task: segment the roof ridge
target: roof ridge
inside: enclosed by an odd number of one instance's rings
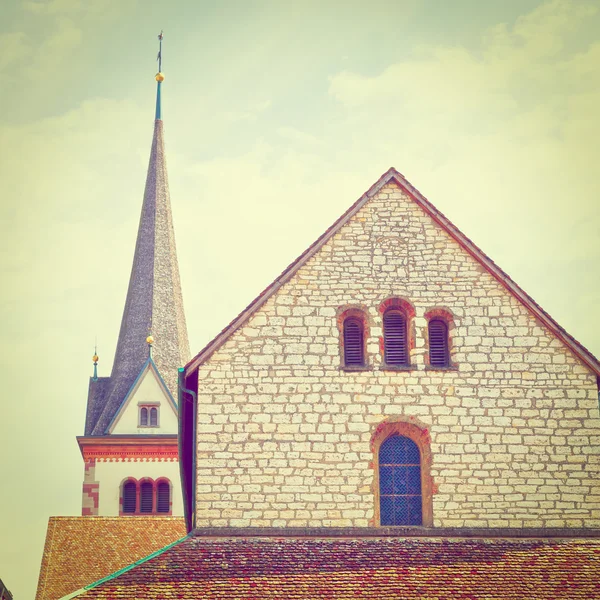
[[[190,537],[190,534],[183,537],[137,561],[104,577],[81,588],[70,594],[57,600],[69,600],[75,597],[106,582],[114,579],[140,565],[162,554],[178,544],[181,543]]]

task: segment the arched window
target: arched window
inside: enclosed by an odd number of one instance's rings
[[[421,483],[421,458],[419,449],[416,443],[408,437],[397,435],[392,435],[383,442],[379,449],[380,520],[381,525],[396,526],[418,526],[423,524],[422,509],[423,505]]]
[[[344,366],[364,366],[364,330],[362,321],[358,318],[354,317],[349,317],[344,320],[343,325],[344,361]]]
[[[122,493],[122,513],[132,514],[136,512],[137,486],[135,481],[129,480],[124,483]]]
[[[153,497],[154,487],[153,482],[149,481],[143,481],[140,485],[140,513],[153,513]]]
[[[170,486],[169,482],[165,481],[160,481],[157,485],[157,513],[170,513]]]
[[[438,318],[434,318],[429,321],[428,327],[429,349],[429,364],[433,367],[448,367],[450,363],[449,358],[448,327],[445,321]]]
[[[152,407],[151,409],[150,407],[150,426],[155,428],[158,424],[158,410],[156,407]]]
[[[140,410],[140,426],[148,426],[148,408],[144,407],[143,406]]]
[[[393,366],[408,366],[409,362],[407,324],[407,320],[404,313],[398,309],[391,308],[385,311],[383,318],[384,348],[384,361],[386,365]]]

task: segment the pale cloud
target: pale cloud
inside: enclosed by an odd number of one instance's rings
[[[26,34],[20,31],[4,33],[0,35],[0,73],[3,73],[15,64],[28,59],[32,52],[31,46]]]
[[[293,142],[298,142],[302,144],[320,144],[321,140],[315,136],[311,134],[289,126],[282,126],[277,129],[277,134],[284,138]]]
[[[81,0],[40,0],[36,1],[24,0],[22,4],[23,9],[36,15],[54,15],[64,13],[72,13],[81,9],[82,8],[82,4]]]

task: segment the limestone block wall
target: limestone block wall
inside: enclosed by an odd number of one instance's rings
[[[329,242],[199,369],[197,448],[197,526],[377,526],[372,438],[382,422],[409,420],[427,431],[431,445],[433,526],[522,527],[600,527],[600,424],[596,377],[513,296],[393,183],[374,196]],[[383,368],[379,342],[383,327],[378,307],[388,298],[403,298],[413,306],[411,370],[394,372]],[[341,368],[338,314],[349,308],[361,308],[368,316],[368,370],[349,372]],[[452,315],[451,356],[454,369],[435,370],[426,366],[426,312],[441,308]]]

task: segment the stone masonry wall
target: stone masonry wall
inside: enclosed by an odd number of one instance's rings
[[[431,441],[434,527],[600,527],[600,425],[596,377],[519,302],[393,183],[374,196],[312,259],[199,369],[197,472],[197,526],[376,526],[372,437],[381,422],[410,419],[428,430]],[[410,371],[382,370],[379,339],[382,334],[380,304],[391,296],[407,300],[415,309]],[[368,313],[368,370],[348,373],[340,368],[340,334],[336,318],[345,308],[362,308]],[[457,367],[446,371],[426,369],[426,313],[435,307],[453,314],[452,361]]]

